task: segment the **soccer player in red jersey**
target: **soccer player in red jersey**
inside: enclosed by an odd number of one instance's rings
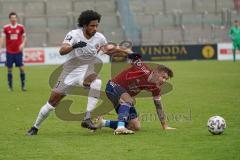
[[[107,83],[106,92],[107,96],[114,106],[115,109],[118,114],[118,121],[106,120],[101,120],[97,126],[98,128],[105,127],[109,127],[115,129],[114,134],[131,134],[140,129],[140,122],[137,116],[136,110],[134,106],[135,102],[134,96],[135,96],[143,90],[151,92],[153,97],[154,102],[159,119],[164,130],[170,130],[176,128],[169,127],[166,121],[162,103],[161,102],[161,95],[160,91],[161,85],[165,82],[170,78],[173,77],[173,73],[171,69],[163,65],[157,65],[157,67],[153,69],[149,68],[147,65],[142,62],[139,55],[134,53],[134,54],[129,55],[132,60],[130,69],[128,68],[120,73],[115,77]]]
[[[14,62],[16,67],[19,67],[20,71],[21,87],[22,91],[26,91],[25,86],[25,74],[23,66],[23,49],[25,45],[26,39],[25,29],[23,25],[17,23],[18,19],[18,17],[16,13],[12,12],[9,15],[10,24],[5,25],[2,30],[0,42],[0,50],[2,47],[5,40],[6,44],[6,65],[8,69],[8,86],[10,91],[13,91],[12,77],[12,69]]]

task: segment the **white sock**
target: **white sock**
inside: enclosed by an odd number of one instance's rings
[[[88,97],[88,99],[87,110],[86,108],[87,112],[90,112],[95,109],[96,105],[98,101],[98,99],[93,97]]]
[[[94,80],[91,84],[90,87],[90,89],[88,99],[87,110],[86,108],[88,115],[87,113],[85,119],[91,118],[90,113],[92,111],[96,108],[96,105],[98,101],[98,98],[100,97],[101,83],[103,82],[99,79]]]
[[[39,114],[38,115],[35,123],[34,126],[35,127],[39,129],[39,128],[41,124],[48,116],[50,112],[54,110],[54,107],[52,106],[47,102],[40,110]]]

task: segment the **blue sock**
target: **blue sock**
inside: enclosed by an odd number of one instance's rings
[[[111,128],[115,130],[118,126],[118,121],[110,121],[110,128]]]
[[[26,73],[22,72],[20,74],[21,83],[21,87],[24,88],[25,88],[25,74]]]
[[[104,126],[104,127],[108,127],[114,129],[115,130],[118,126],[119,121],[118,123],[118,121],[110,120],[106,120]],[[127,129],[128,122],[125,122],[125,126]],[[122,125],[121,123],[120,125]],[[122,121],[122,123],[123,123],[123,122]]]
[[[110,120],[105,120],[104,127],[108,127],[114,129],[116,129],[118,125],[118,121]]]
[[[125,122],[129,121],[128,120],[130,107],[131,107],[128,103],[124,103],[120,105],[118,111],[118,127],[123,127],[125,126]]]
[[[104,123],[104,127],[108,127],[114,129],[115,130],[118,126],[119,121],[118,123],[118,121],[110,120],[106,120],[105,125]],[[125,122],[125,126],[127,129],[128,122]],[[120,123],[120,125],[121,125],[121,124]]]
[[[12,72],[8,72],[8,84],[9,88],[12,88]]]

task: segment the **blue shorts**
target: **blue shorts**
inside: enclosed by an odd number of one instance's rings
[[[14,54],[12,54],[6,53],[6,65],[8,68],[12,68],[14,63],[15,63],[16,68],[17,67],[19,67],[23,66],[23,54],[21,51],[20,53]]]
[[[105,91],[108,98],[112,103],[114,107],[116,112],[118,113],[119,105],[120,107],[119,101],[122,94],[127,92],[126,89],[117,84],[113,83],[115,82],[109,81],[107,82],[109,83],[107,83]],[[137,115],[137,111],[136,111],[135,107],[130,107],[129,116],[128,120],[134,119],[138,117]]]

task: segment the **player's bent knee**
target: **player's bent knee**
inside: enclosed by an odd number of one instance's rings
[[[100,92],[102,83],[101,79],[97,79],[93,81],[90,86],[89,96],[96,98],[99,98],[100,96]]]
[[[139,122],[135,124],[134,127],[134,131],[139,131],[141,128],[140,122]]]
[[[57,105],[62,99],[65,95],[59,93],[53,92],[52,91],[50,98],[49,97],[48,103],[54,107],[58,106]]]
[[[94,74],[92,74],[88,76],[84,79],[83,84],[85,86],[89,87],[91,84],[92,83],[98,78],[98,75]]]
[[[128,103],[132,105],[136,104],[135,103],[135,99],[131,97],[128,93],[123,93],[120,98],[120,103]]]
[[[138,119],[134,119],[130,121],[128,125],[128,129],[135,131],[139,131],[141,129],[141,125],[139,120]]]

